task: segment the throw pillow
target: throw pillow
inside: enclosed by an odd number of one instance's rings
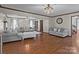
[[[63,32],[64,30],[65,29],[61,28],[60,32]]]
[[[54,29],[55,33],[57,30],[55,27]]]

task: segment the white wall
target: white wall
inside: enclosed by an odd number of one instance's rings
[[[52,27],[58,27],[67,28],[69,31],[69,36],[71,36],[71,16],[79,15],[79,13],[76,13],[72,14],[66,15],[54,17],[49,20],[49,26]],[[63,23],[61,24],[57,24],[56,22],[57,18],[62,18],[63,19]]]
[[[52,21],[52,24],[49,24],[53,27],[57,27],[62,28],[67,28],[69,31],[69,35],[71,35],[71,20],[69,16],[67,15],[63,16],[57,17],[52,18],[50,22]],[[63,23],[61,24],[59,24],[56,22],[57,18],[62,18],[63,19]],[[70,19],[70,20],[69,21],[69,19]]]
[[[49,26],[49,20],[43,20],[43,32],[47,32],[48,34]]]
[[[10,17],[19,17],[19,16],[23,18],[24,16],[24,18],[27,17],[33,17],[37,19],[39,22],[39,20],[43,20],[44,22],[43,27],[44,25],[44,32],[48,32],[49,27],[48,24],[49,26],[49,21],[46,21],[50,19],[49,17],[48,17],[37,15],[26,13],[21,12],[17,11],[10,10],[6,9],[0,8],[0,13],[7,14],[10,16],[11,14],[12,16]],[[40,29],[39,27],[38,31]]]

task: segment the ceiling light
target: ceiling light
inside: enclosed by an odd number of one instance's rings
[[[47,15],[48,14],[52,13],[53,9],[50,5],[51,4],[47,4],[45,8],[44,7],[44,11]]]

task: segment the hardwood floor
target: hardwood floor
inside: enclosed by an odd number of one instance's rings
[[[79,33],[74,35],[71,37],[67,37],[63,38],[51,35],[44,33],[43,34],[38,36],[35,38],[27,39],[20,41],[13,42],[9,43],[4,43],[3,46],[3,52],[4,54],[8,53],[9,54],[56,54],[67,53],[65,54],[69,53],[67,54],[75,53],[79,53]]]

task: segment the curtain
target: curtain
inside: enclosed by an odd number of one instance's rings
[[[14,32],[17,32],[18,25],[17,18],[9,18],[7,19],[8,21],[8,31],[12,32],[16,31]]]
[[[0,32],[4,31],[4,25],[2,20],[0,20]]]

